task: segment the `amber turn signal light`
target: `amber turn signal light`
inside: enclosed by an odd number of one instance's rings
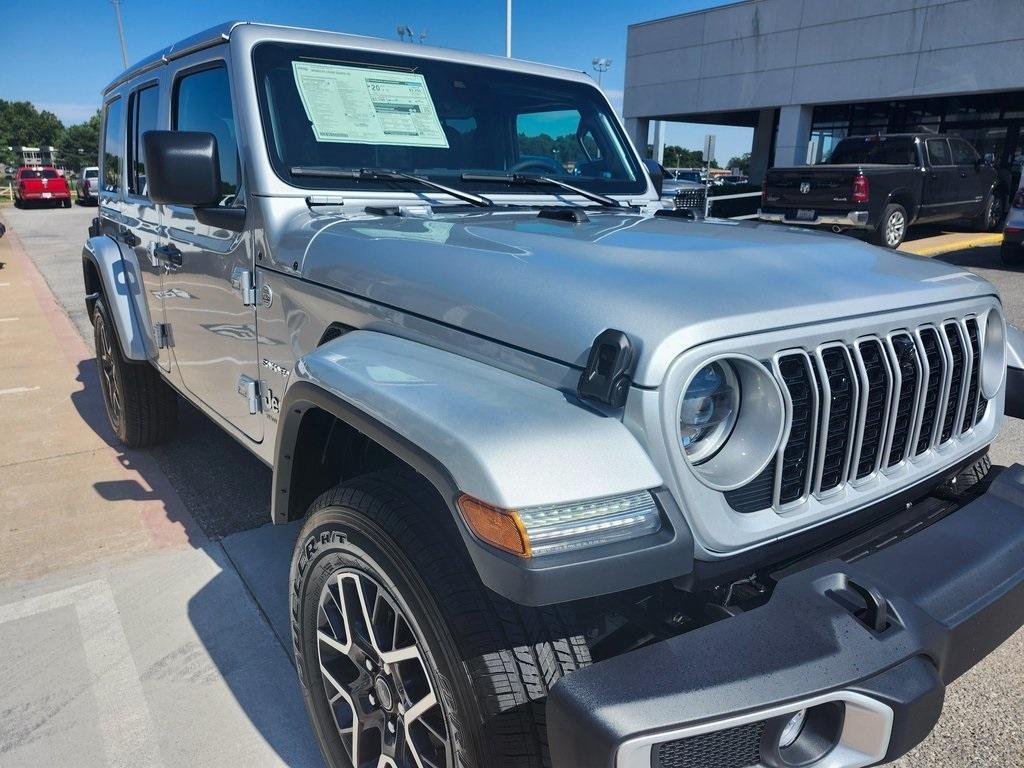
[[[529,539],[524,526],[517,512],[513,510],[506,510],[495,507],[464,494],[458,499],[458,505],[463,517],[473,532],[482,540],[498,548],[524,558],[528,558],[532,555]]]

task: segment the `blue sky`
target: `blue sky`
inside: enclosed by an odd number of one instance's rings
[[[426,27],[429,44],[503,55],[505,0],[380,1],[310,0],[303,2],[268,0],[123,0],[122,7],[130,64],[172,42],[231,18],[320,28],[395,39],[396,25],[407,25],[418,31]],[[65,123],[80,122],[95,111],[101,89],[122,70],[113,9],[108,0],[11,0],[1,3],[0,29],[9,45],[0,69],[0,99],[27,100],[56,113]],[[621,107],[627,24],[724,4],[730,0],[633,0],[627,3],[596,0],[513,0],[513,56],[590,71],[592,58],[599,56],[614,59],[602,81],[616,109]],[[723,163],[733,155],[749,151],[750,129],[716,127],[718,160]],[[666,141],[690,148],[701,148],[708,126],[670,125]],[[63,45],[59,51],[45,42],[56,41]]]

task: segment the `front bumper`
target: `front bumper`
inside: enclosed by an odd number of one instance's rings
[[[782,577],[769,601],[759,608],[615,658],[570,675],[554,687],[547,706],[552,765],[627,768],[714,764],[717,768],[795,765],[850,768],[895,760],[929,734],[941,712],[945,685],[963,674],[1024,624],[1024,467],[1016,465],[998,476],[984,495],[902,541],[851,562],[834,559]],[[801,709],[819,713],[836,746],[811,762],[788,763],[777,748],[780,725]],[[874,601],[881,610],[859,610]]]
[[[830,227],[837,226],[842,228],[865,229],[869,227],[869,213],[865,211],[853,211],[845,213],[827,214],[818,214],[814,220],[799,220],[795,218],[796,211],[772,211],[763,209],[758,211],[758,218],[763,221],[803,226],[826,226]]]

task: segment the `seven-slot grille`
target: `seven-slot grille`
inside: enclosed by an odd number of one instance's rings
[[[783,350],[774,357],[774,372],[788,400],[790,417],[789,436],[765,471],[747,485],[724,494],[735,511],[751,512],[772,507],[785,509],[813,495],[824,498],[850,484],[855,485],[969,432],[983,417],[988,403],[980,395],[980,332],[974,316],[892,332],[885,337],[865,336],[850,344],[838,341],[821,345],[813,351]]]

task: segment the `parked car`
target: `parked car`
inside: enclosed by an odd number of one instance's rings
[[[95,166],[82,168],[76,183],[76,190],[78,198],[83,204],[98,205],[99,181],[99,168]]]
[[[719,186],[739,184],[745,184],[749,183],[748,177],[740,175],[727,175],[725,176],[719,176],[714,178],[713,183],[715,186]]]
[[[1024,177],[1022,177],[1015,195],[1012,201],[1005,225],[1001,250],[1002,261],[1006,264],[1012,266],[1019,266],[1024,264]]]
[[[1024,624],[1024,467],[991,476],[986,451],[1003,424],[1008,347],[1024,353],[992,285],[953,266],[815,233],[753,222],[696,221],[662,207],[660,168],[646,167],[599,88],[583,73],[502,58],[318,31],[240,23],[215,28],[164,49],[117,77],[103,92],[102,202],[82,254],[86,306],[94,325],[99,382],[113,432],[129,447],[170,439],[180,396],[273,468],[272,520],[299,525],[287,589],[298,678],[326,763],[377,767],[572,768],[695,765],[857,767],[895,759],[923,739],[938,718],[946,686]],[[572,169],[521,152],[559,125],[559,156],[576,155]]]
[[[912,224],[968,220],[980,231],[995,231],[1001,226],[1006,210],[1007,195],[1006,182],[993,166],[993,157],[983,158],[963,139],[932,134],[895,134],[849,137],[839,142],[827,162],[821,165],[770,169],[764,181],[760,218],[765,221],[829,228],[836,232],[853,230],[865,233],[875,243],[894,248],[901,244]]]
[[[50,166],[38,167],[21,166],[18,170],[13,181],[14,191],[14,203],[16,207],[23,207],[28,203],[45,203],[67,208],[71,206],[70,190],[66,180],[56,169]]]
[[[704,215],[706,188],[704,184],[680,177],[680,172],[673,172],[658,165],[662,180],[660,197],[664,204],[672,209],[692,211],[694,215]]]

